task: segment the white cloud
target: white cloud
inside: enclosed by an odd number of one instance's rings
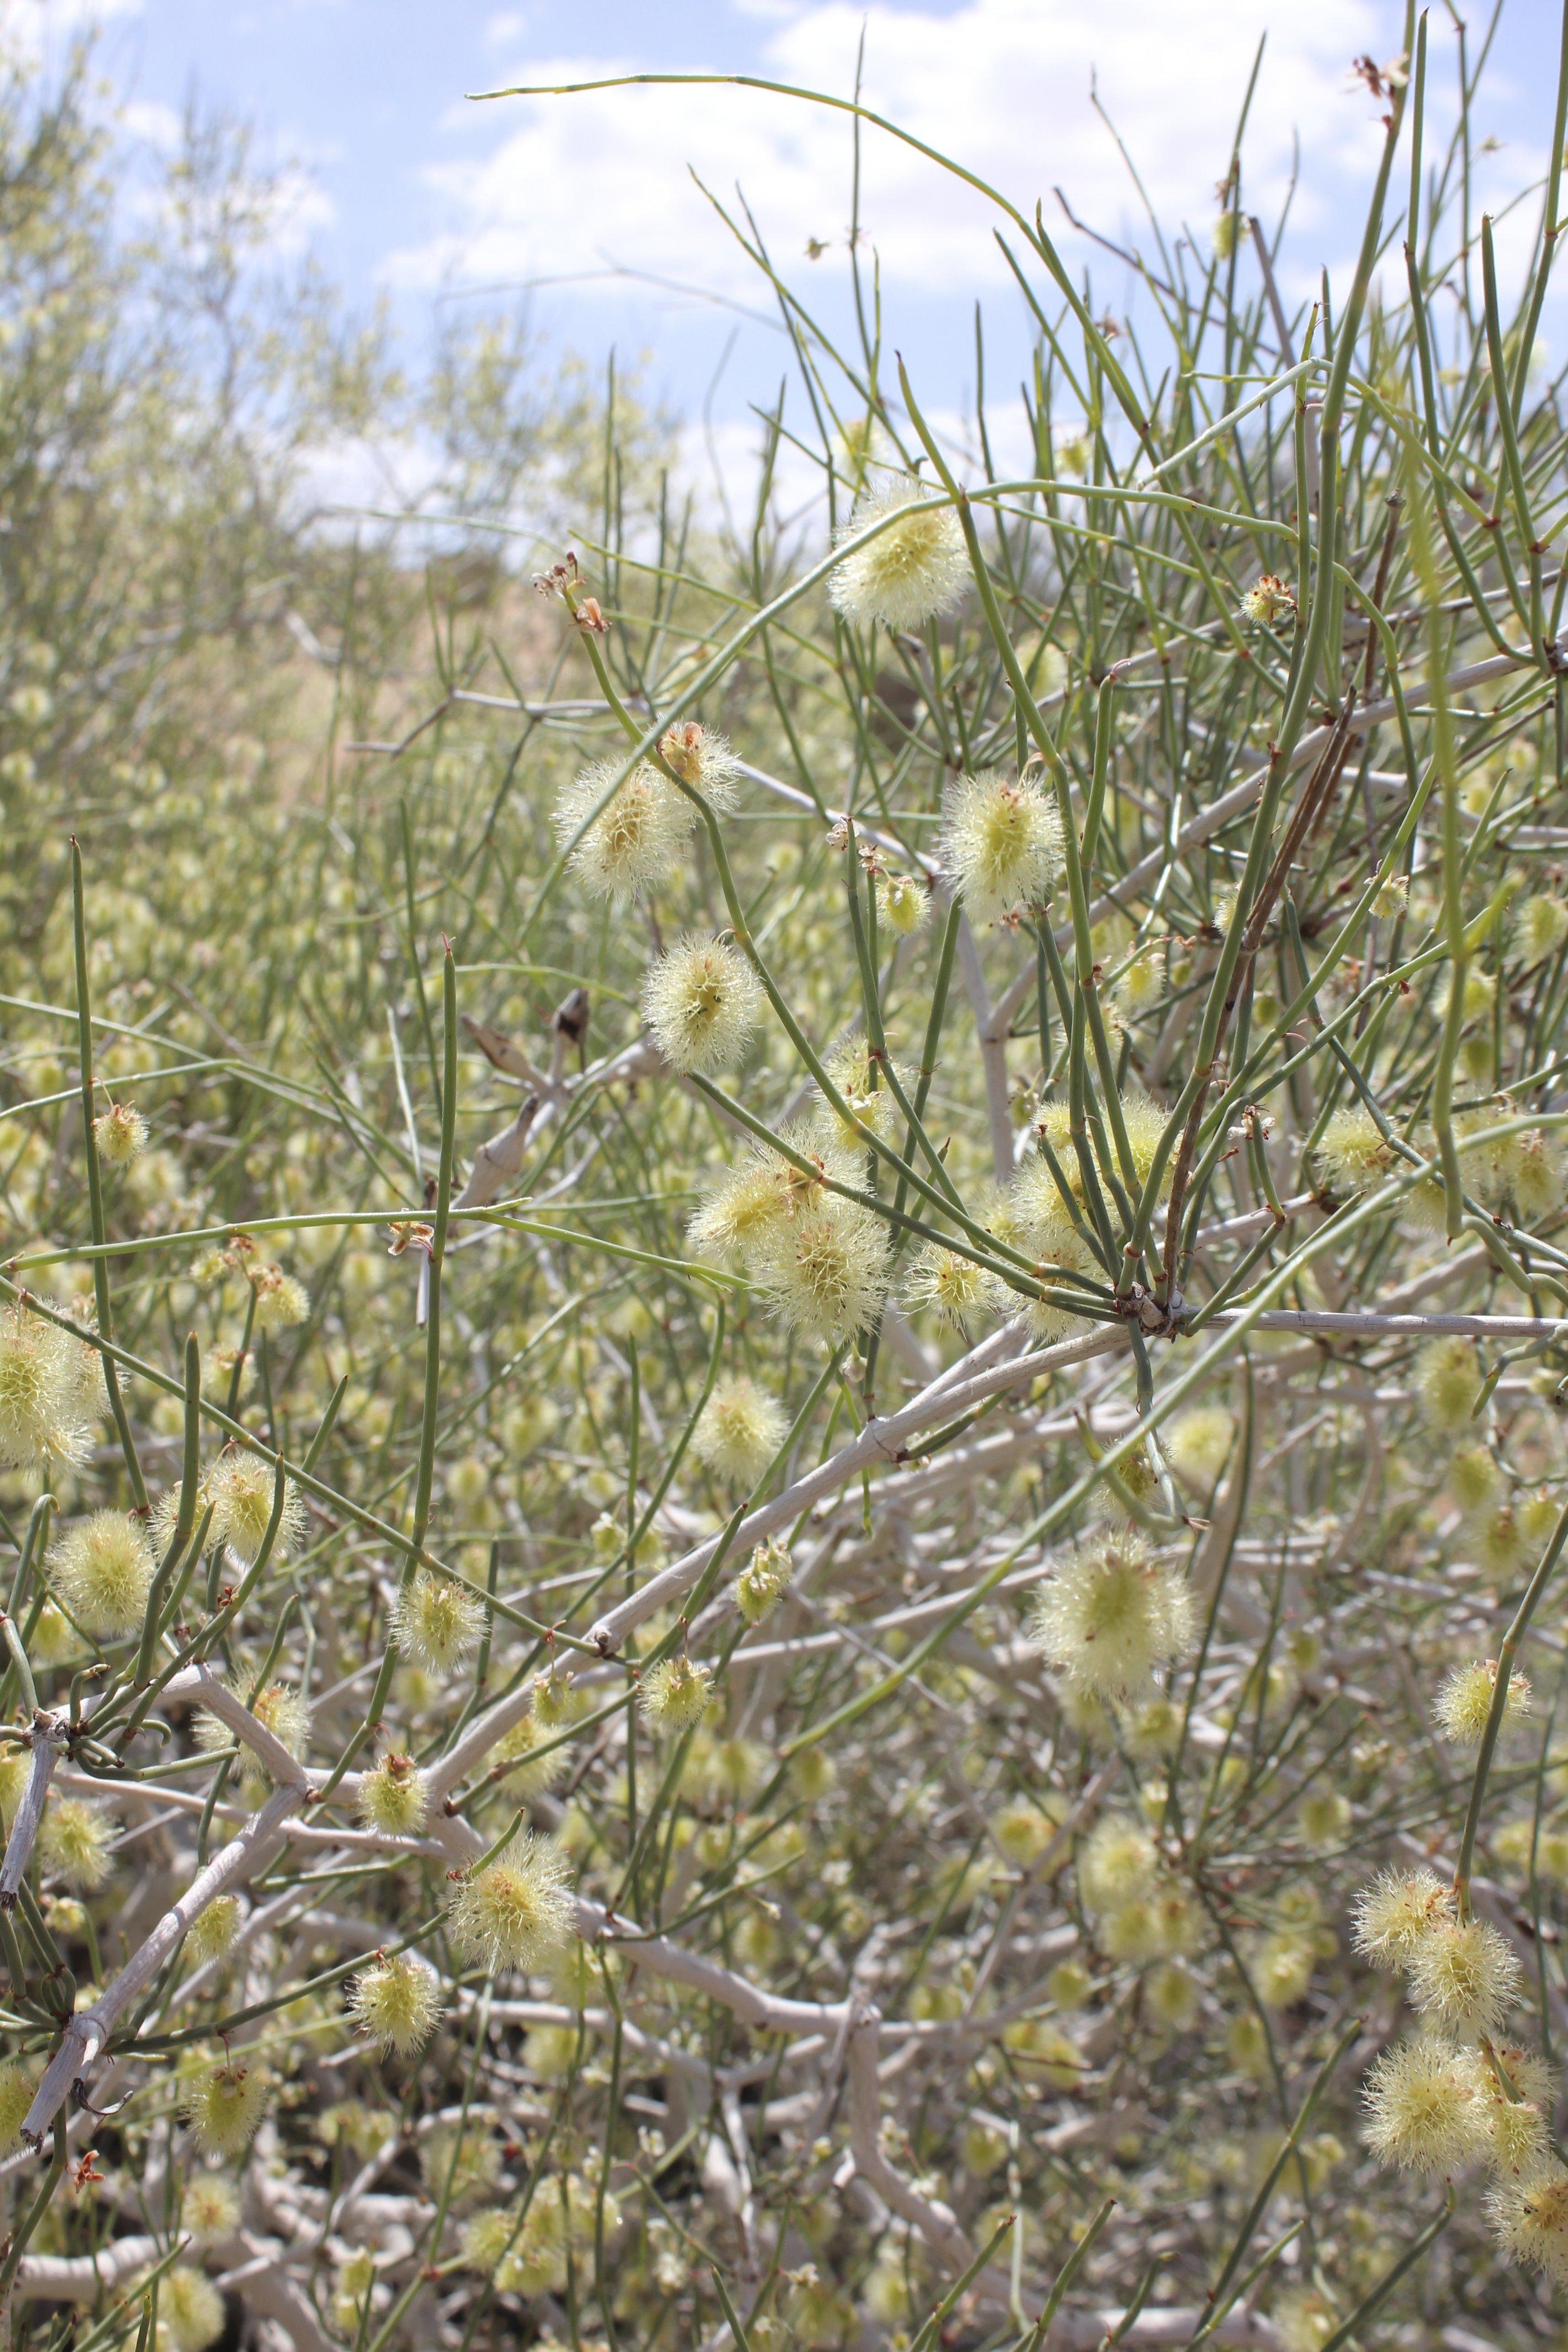
[[[1321,0],[1310,10],[1255,0],[1128,0],[1111,22],[1076,0],[974,0],[945,16],[881,1],[868,9],[828,0],[799,10],[766,35],[764,70],[773,78],[822,90],[848,91],[864,25],[866,102],[993,183],[1026,215],[1043,200],[1048,228],[1079,252],[1052,192],[1060,184],[1079,215],[1110,234],[1142,235],[1136,194],[1089,93],[1094,79],[1163,218],[1210,219],[1258,35],[1269,34],[1246,148],[1247,202],[1267,219],[1284,196],[1295,130],[1312,163],[1293,215],[1298,226],[1329,226],[1342,187],[1367,185],[1381,137],[1374,106],[1348,82],[1351,57],[1391,47],[1385,0]],[[809,237],[830,241],[818,270],[844,275],[851,130],[846,115],[766,94],[721,87],[632,89],[492,102],[493,142],[479,159],[428,174],[449,215],[446,232],[391,257],[387,273],[402,284],[489,281],[598,268],[606,259],[754,297],[756,276],[688,174],[689,163],[728,206],[738,181],[773,251],[793,269]],[[936,295],[1002,282],[1006,271],[990,232],[1004,221],[994,204],[878,130],[865,131],[862,217],[888,284]],[[637,70],[640,60],[529,56],[521,42],[505,52],[509,79],[551,84]]]

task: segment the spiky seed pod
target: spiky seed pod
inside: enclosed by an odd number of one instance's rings
[[[259,1723],[275,1736],[296,1759],[303,1757],[310,1727],[310,1711],[308,1702],[297,1692],[279,1683],[269,1684],[252,1694],[254,1675],[242,1673],[231,1686]],[[195,1735],[198,1746],[210,1752],[231,1746],[235,1737],[232,1727],[216,1716],[204,1709],[196,1716]],[[241,1770],[251,1780],[262,1776],[262,1769],[253,1751],[244,1750]]]
[[[696,1423],[690,1449],[716,1475],[732,1486],[750,1489],[774,1460],[788,1433],[789,1421],[780,1403],[745,1374],[717,1381]]]
[[[450,1580],[423,1569],[399,1589],[391,1612],[391,1630],[401,1654],[434,1673],[446,1673],[475,1649],[483,1629],[485,1611],[479,1598]]]
[[[552,1661],[547,1673],[533,1679],[532,1716],[539,1725],[549,1730],[560,1729],[583,1713],[582,1696],[574,1690],[574,1676]]]
[[[1495,1507],[1503,1491],[1503,1476],[1493,1456],[1485,1446],[1476,1446],[1461,1450],[1450,1457],[1447,1469],[1448,1486],[1458,1506],[1471,1519]]]
[[[1466,2036],[1494,2035],[1520,1995],[1522,1979],[1521,1966],[1500,1931],[1487,1920],[1437,1924],[1417,1942],[1407,1961],[1412,2005],[1452,2032]]]
[[[181,2110],[203,2154],[232,2158],[240,2154],[254,2137],[268,2106],[273,2079],[258,2066],[235,2062],[203,2070],[184,2085]]]
[[[233,1453],[223,1455],[208,1475],[205,1500],[213,1507],[211,1535],[214,1544],[224,1543],[240,1564],[249,1566],[258,1556],[270,1521],[275,1499],[276,1475],[272,1466],[254,1455]],[[287,1481],[274,1557],[287,1556],[297,1548],[303,1529],[304,1511],[291,1482]]]
[[[883,520],[895,517],[870,542],[846,556],[831,575],[829,592],[834,607],[853,625],[863,626],[878,622],[893,632],[912,631],[956,606],[969,577],[969,563],[962,530],[951,506],[935,503],[922,484],[913,478],[894,476],[858,499],[849,520],[837,535],[841,545]]]
[[[114,1102],[110,1109],[93,1120],[93,1134],[100,1163],[111,1167],[123,1167],[139,1156],[147,1144],[148,1133],[145,1119],[132,1106]]]
[[[1058,1567],[1041,1592],[1030,1622],[1030,1639],[1075,1690],[1097,1696],[1121,1697],[1146,1685],[1156,1669],[1184,1654],[1193,1638],[1194,1613],[1190,1588],[1182,1573],[1152,1559],[1136,1536],[1110,1534],[1089,1545]]]
[[[203,2273],[178,2264],[162,2276],[158,2290],[160,2332],[165,2330],[174,2352],[205,2352],[223,2333],[226,2322],[223,2294]]]
[[[793,1562],[784,1544],[773,1538],[754,1548],[750,1564],[736,1577],[732,1590],[738,1610],[748,1625],[755,1626],[768,1616],[787,1590],[793,1574]]]
[[[1502,2182],[1487,2197],[1487,2214],[1499,2242],[1509,2255],[1559,2283],[1568,2282],[1568,2172],[1554,2159],[1549,2159],[1536,2171],[1521,2180]]]
[[[1223,1406],[1199,1407],[1174,1420],[1166,1434],[1164,1450],[1172,1469],[1188,1486],[1198,1492],[1208,1492],[1221,1474],[1229,1456],[1236,1428],[1234,1418]]]
[[[1152,1969],[1145,1980],[1144,1997],[1153,2015],[1168,2031],[1179,2033],[1187,2031],[1196,2020],[1199,2005],[1199,1990],[1191,1974],[1178,1960],[1166,1960]]]
[[[231,1894],[220,1894],[205,1906],[194,1921],[185,1937],[185,1949],[198,1965],[228,1952],[237,1936],[243,1916],[239,1897]]]
[[[1357,1951],[1373,1966],[1385,1970],[1405,1966],[1420,1944],[1437,1928],[1451,1924],[1455,1916],[1453,1889],[1425,1866],[1409,1870],[1384,1872],[1360,1893],[1354,1906],[1353,1941]]]
[[[1061,823],[1055,802],[1026,779],[1014,782],[996,770],[955,778],[944,790],[941,855],[943,869],[963,898],[971,922],[980,927],[1049,898],[1059,870],[1061,856]]]
[[[1499,2175],[1522,2178],[1535,2175],[1550,2154],[1549,2123],[1553,2090],[1552,2070],[1539,2054],[1516,2048],[1494,2049],[1489,2055],[1473,2048],[1459,2054],[1473,2085],[1484,2158]]]
[[[0,2154],[9,2153],[19,2142],[21,2126],[32,2103],[36,2086],[34,2075],[17,2059],[0,2060]]]
[[[700,791],[711,805],[722,811],[732,805],[742,780],[740,761],[725,736],[693,720],[684,720],[667,730],[658,745],[660,757],[681,781]]]
[[[1420,1350],[1415,1366],[1414,1385],[1429,1421],[1440,1432],[1453,1432],[1469,1426],[1481,1384],[1481,1371],[1474,1343],[1464,1337],[1451,1336],[1431,1341]]]
[[[573,1929],[575,1913],[566,1854],[554,1839],[521,1831],[491,1864],[456,1884],[448,1916],[454,1941],[465,1955],[497,1974],[508,1969],[531,1971],[560,1948]]]
[[[1315,1156],[1321,1181],[1336,1193],[1343,1194],[1362,1190],[1387,1174],[1396,1163],[1398,1155],[1378,1128],[1370,1112],[1359,1103],[1333,1112],[1317,1146]]]
[[[1483,2111],[1471,2072],[1462,2056],[1436,2040],[1416,2040],[1384,2052],[1369,2071],[1361,2091],[1364,2111],[1363,2138],[1382,2165],[1422,2171],[1443,2171],[1468,2161],[1480,2153],[1484,2132]]]
[[[1433,1702],[1433,1719],[1447,1739],[1458,1747],[1479,1747],[1494,1698],[1499,1661],[1487,1659],[1454,1668],[1447,1675]],[[1528,1678],[1515,1672],[1510,1675],[1505,1697],[1503,1720],[1505,1727],[1524,1720],[1531,1713],[1531,1695]]]
[[[679,1654],[657,1664],[642,1677],[638,1689],[638,1701],[645,1718],[651,1728],[672,1737],[701,1720],[712,1696],[712,1675],[710,1667]]]
[[[1342,1844],[1349,1830],[1352,1817],[1351,1804],[1343,1795],[1331,1789],[1310,1793],[1304,1797],[1298,1810],[1297,1822],[1302,1843],[1310,1848],[1321,1851]]]
[[[443,2014],[435,1971],[415,1953],[404,1952],[379,1959],[352,1980],[347,2001],[357,2029],[381,2051],[409,2058],[423,2049]]]
[[[256,1326],[263,1332],[273,1333],[302,1325],[309,1318],[310,1304],[309,1292],[301,1283],[275,1265],[261,1270],[254,1276]]]
[[[571,868],[588,894],[622,904],[640,898],[664,875],[696,819],[696,809],[650,761],[639,762],[596,816],[591,814],[613,785],[624,762],[613,757],[586,767],[561,795],[554,814],[555,832],[563,845],[570,841],[591,817],[569,857]]]
[[[1169,1117],[1150,1097],[1136,1087],[1128,1087],[1121,1097],[1121,1118],[1139,1187],[1148,1182]],[[1168,1193],[1173,1170],[1173,1153],[1165,1160],[1158,1193],[1162,1200]],[[1113,1141],[1110,1157],[1120,1178],[1121,1169]]]
[[[79,1892],[90,1892],[105,1884],[112,1870],[111,1848],[116,1830],[112,1819],[104,1810],[83,1800],[50,1795],[38,1835],[38,1852],[46,1866]]]
[[[423,1829],[428,1810],[428,1789],[424,1774],[417,1770],[409,1756],[391,1752],[361,1778],[356,1801],[360,1818],[368,1828],[392,1835],[415,1836]]]
[[[499,2209],[476,2213],[464,2223],[460,2242],[462,2261],[467,2267],[482,2275],[492,2275],[521,2234],[521,2223],[516,2210]]]
[[[1521,1221],[1533,1225],[1563,1205],[1565,1187],[1565,1171],[1561,1137],[1535,1128],[1509,1139],[1508,1150],[1509,1189]]]
[[[1125,1815],[1107,1814],[1096,1825],[1076,1858],[1079,1896],[1090,1913],[1105,1913],[1146,1895],[1157,1874],[1158,1858],[1152,1839],[1143,1828]]]
[[[1281,1930],[1263,1937],[1254,1953],[1251,1965],[1252,1979],[1259,2000],[1268,2008],[1291,2009],[1307,1995],[1317,1954],[1313,1937],[1298,1930]]]
[[[1110,992],[1113,1007],[1124,1022],[1143,1018],[1158,1006],[1164,994],[1166,975],[1163,958],[1156,953],[1138,957],[1123,972]]]
[[[767,1147],[752,1146],[737,1167],[728,1171],[714,1183],[688,1229],[694,1248],[710,1255],[738,1254],[754,1272],[763,1268],[771,1253],[783,1245],[787,1227],[826,1201],[825,1179],[855,1182],[864,1174],[863,1166],[839,1138],[794,1122],[780,1131],[780,1139],[805,1163],[803,1168]]]
[[[758,1022],[763,991],[747,958],[736,948],[722,941],[692,938],[680,940],[651,966],[644,984],[644,1014],[666,1060],[676,1072],[708,1074],[738,1061]]]
[[[1538,894],[1527,898],[1519,910],[1515,927],[1516,949],[1527,965],[1531,965],[1555,954],[1568,940],[1568,902],[1555,896]]]
[[[931,903],[931,887],[920,877],[900,874],[882,874],[878,877],[877,890],[879,921],[897,939],[907,939],[917,933],[926,921]]]
[[[888,1289],[888,1247],[884,1225],[871,1212],[835,1196],[824,1196],[816,1208],[796,1215],[776,1234],[776,1245],[767,1255],[767,1280],[776,1310],[786,1327],[831,1347],[869,1325]]]
[[[228,2237],[239,2226],[240,2200],[234,2184],[223,2175],[196,2173],[186,2183],[181,2208],[181,2225],[198,2244]]]
[[[904,1301],[912,1312],[930,1311],[953,1330],[963,1331],[973,1318],[989,1311],[996,1302],[997,1286],[990,1275],[972,1259],[939,1243],[924,1244],[913,1261],[904,1285]]]
[[[542,1757],[533,1752],[559,1735],[538,1718],[537,1682],[533,1713],[526,1716],[500,1738],[493,1751],[507,1785],[508,1795],[515,1799],[531,1799],[555,1785],[569,1768],[573,1752],[569,1744],[549,1747]]]
[[[141,1628],[157,1565],[140,1520],[111,1510],[101,1510],[68,1530],[51,1557],[50,1570],[57,1591],[73,1617],[92,1635],[113,1638],[126,1635]]]
[[[83,1355],[94,1353],[56,1325],[26,1313],[19,1305],[0,1319],[0,1462],[16,1469],[37,1470],[48,1465],[71,1465],[84,1459],[95,1414],[85,1406]]]

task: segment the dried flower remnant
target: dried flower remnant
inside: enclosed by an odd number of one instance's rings
[[[738,1610],[749,1626],[763,1622],[777,1605],[788,1589],[793,1574],[793,1563],[787,1548],[775,1538],[755,1547],[751,1560],[734,1581],[733,1593]]]
[[[725,736],[689,719],[667,730],[658,743],[659,755],[682,782],[698,790],[711,805],[722,811],[731,806],[742,781],[741,763]]]
[[[1273,628],[1287,621],[1294,621],[1298,610],[1295,592],[1278,575],[1265,573],[1243,594],[1239,609],[1240,616],[1252,626]]]
[[[865,545],[847,553],[831,575],[830,596],[837,610],[855,626],[879,623],[891,632],[911,632],[954,608],[969,578],[969,562],[958,520],[946,501],[938,502],[917,479],[896,476],[862,494],[839,538],[846,543],[879,523],[886,525]]]

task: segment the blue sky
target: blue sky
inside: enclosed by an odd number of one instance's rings
[[[100,58],[140,124],[158,136],[191,94],[250,117],[270,152],[302,167],[304,197],[294,223],[353,301],[387,293],[416,351],[440,301],[525,299],[547,340],[600,364],[610,348],[648,355],[649,383],[691,421],[708,406],[720,433],[744,433],[749,401],[772,397],[787,358],[759,281],[689,178],[692,166],[730,203],[738,179],[781,266],[835,322],[847,319],[849,136],[843,118],[749,93],[644,89],[610,96],[468,103],[465,91],[622,69],[755,72],[846,92],[864,26],[867,98],[998,184],[1027,210],[1040,197],[1071,261],[1087,257],[1052,193],[1059,183],[1080,215],[1111,235],[1140,234],[1135,196],[1089,94],[1092,79],[1162,209],[1205,241],[1233,121],[1260,33],[1269,35],[1245,152],[1248,200],[1268,220],[1284,196],[1296,131],[1307,154],[1282,274],[1299,293],[1351,256],[1378,141],[1377,111],[1346,70],[1361,50],[1384,59],[1398,47],[1399,11],[1378,0],[1122,0],[1114,11],[1077,0],[605,0],[581,9],[422,0],[110,0]],[[974,299],[984,303],[993,378],[1004,396],[1015,383],[1026,344],[1016,300],[993,238],[994,208],[874,133],[864,161],[864,219],[880,257],[888,339],[909,357],[933,410],[956,415],[973,397]],[[1543,168],[1559,37],[1550,0],[1508,0],[1479,126],[1501,143],[1481,164],[1481,201],[1507,194]],[[1435,118],[1449,111],[1455,40],[1445,13],[1434,11],[1431,39]],[[58,40],[82,0],[10,0],[10,7]],[[1125,272],[1100,257],[1096,289],[1113,308],[1125,299]]]

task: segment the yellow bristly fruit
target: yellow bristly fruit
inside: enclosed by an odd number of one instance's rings
[[[678,1074],[710,1074],[739,1060],[760,1016],[763,992],[748,960],[739,949],[721,941],[688,939],[679,941],[650,968],[644,987],[644,1014],[665,1059]]]
[[[222,2335],[226,2323],[226,2308],[221,2292],[205,2274],[181,2264],[163,2273],[158,2288],[158,2313],[161,2333],[165,2330],[174,2352],[205,2352]]]
[[[146,1123],[141,1113],[130,1105],[113,1103],[110,1109],[93,1120],[93,1135],[100,1162],[110,1167],[123,1167],[139,1156],[146,1145],[148,1134]]]
[[[73,1617],[91,1634],[110,1638],[126,1635],[141,1627],[157,1566],[140,1519],[103,1509],[68,1530],[51,1558],[49,1568],[58,1593]]]
[[[267,2110],[272,2087],[271,2079],[261,2068],[237,2061],[203,2071],[184,2086],[181,2109],[204,2155],[236,2157],[249,2145]]]
[[[405,1952],[381,1958],[353,1979],[348,1994],[349,2008],[359,2031],[378,2048],[407,2058],[422,2050],[443,2014],[435,1971],[416,1954]]]
[[[421,1568],[399,1591],[391,1612],[391,1629],[400,1653],[432,1672],[446,1673],[476,1648],[484,1625],[483,1602],[451,1580]]]
[[[425,1776],[416,1769],[411,1757],[391,1752],[361,1778],[356,1802],[361,1820],[367,1827],[388,1834],[413,1836],[423,1829],[428,1808],[428,1793]]]
[[[922,483],[909,476],[892,476],[857,501],[849,520],[837,535],[841,544],[851,541],[880,522],[886,525],[866,544],[847,554],[831,575],[829,593],[834,606],[852,625],[864,626],[878,622],[891,632],[911,631],[952,609],[960,599],[970,572],[963,534],[951,505],[934,502]]]
[[[60,1876],[69,1887],[81,1892],[92,1892],[105,1883],[112,1870],[111,1848],[115,1832],[113,1821],[102,1809],[80,1799],[50,1796],[39,1832],[37,1851],[47,1868]]]
[[[565,1853],[553,1839],[521,1830],[491,1863],[458,1883],[451,1898],[449,1918],[454,1942],[466,1956],[497,1974],[508,1969],[530,1971],[558,1949],[573,1929],[576,1913]]]
[[[1365,2115],[1363,2137],[1382,2164],[1423,2171],[1443,2170],[1464,2163],[1479,2153],[1483,2131],[1483,2114],[1471,2074],[1462,2056],[1436,2040],[1409,2042],[1382,2054],[1368,2073],[1362,2093]]]
[[[681,1654],[656,1664],[643,1676],[638,1688],[638,1701],[646,1721],[654,1730],[675,1736],[700,1721],[712,1697],[712,1670]]]
[[[1479,1747],[1497,1690],[1498,1661],[1476,1662],[1450,1670],[1433,1702],[1433,1718],[1446,1738],[1457,1746]],[[1526,1676],[1514,1672],[1510,1678],[1503,1704],[1503,1724],[1510,1727],[1529,1716],[1531,1701],[1531,1685]]]
[[[697,1421],[691,1441],[692,1454],[719,1477],[737,1487],[751,1488],[773,1462],[787,1436],[789,1423],[780,1403],[746,1375],[738,1375],[717,1381]]]
[[[1030,1622],[1030,1639],[1077,1691],[1117,1698],[1146,1686],[1154,1670],[1184,1654],[1194,1637],[1194,1612],[1191,1591],[1180,1571],[1152,1559],[1142,1541],[1131,1535],[1106,1535],[1058,1566],[1042,1591]]]
[[[1028,780],[1011,781],[998,770],[957,777],[944,791],[941,860],[973,925],[983,926],[1049,898],[1061,864],[1061,820],[1054,801]]]

